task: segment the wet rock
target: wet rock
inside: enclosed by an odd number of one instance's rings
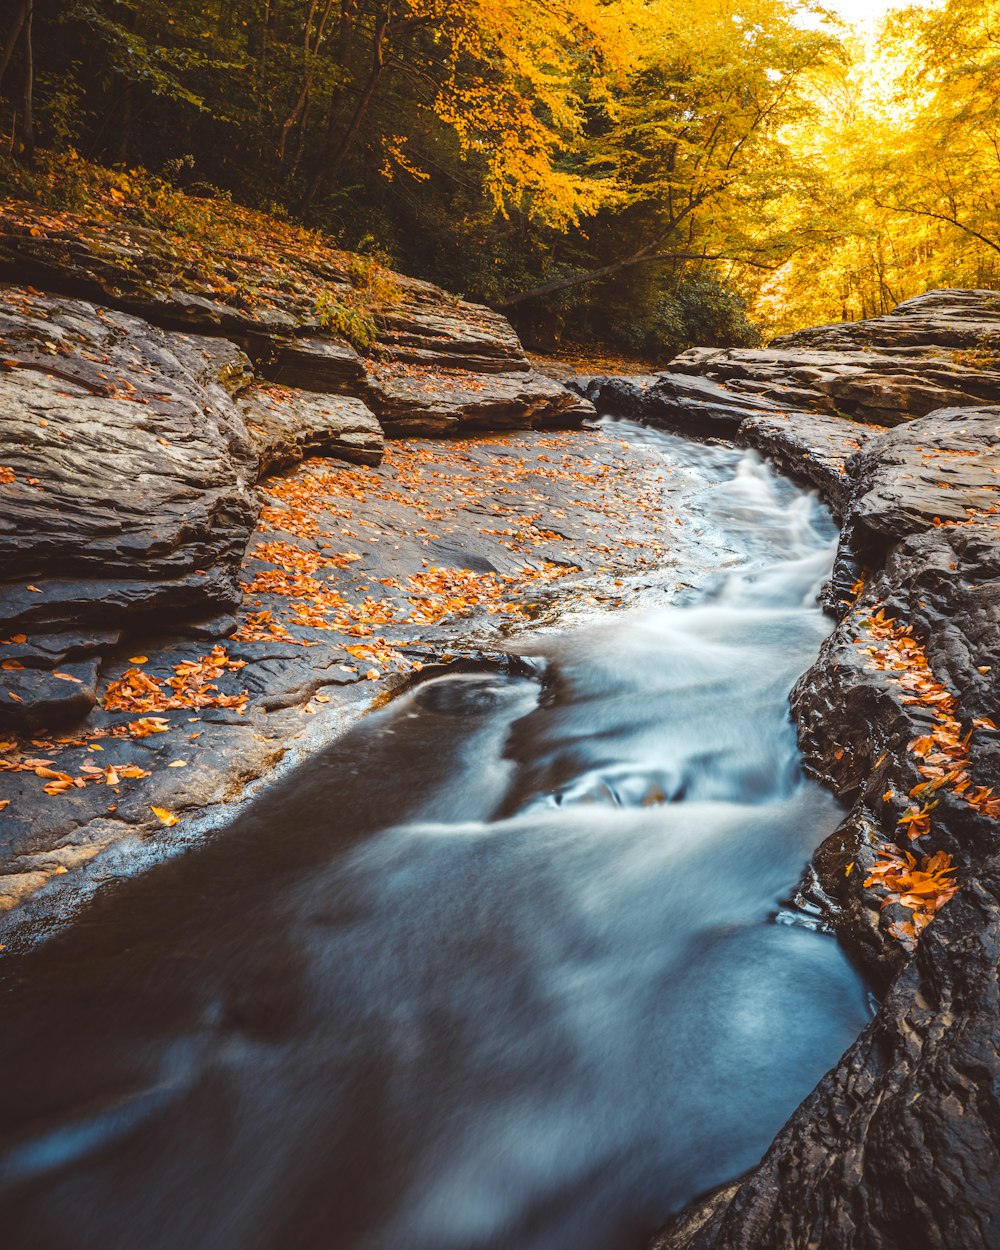
[[[854,544],[877,543],[884,552],[887,541],[937,528],[940,523],[966,523],[974,512],[986,512],[997,504],[1000,490],[997,471],[1000,442],[1000,407],[975,409],[943,409],[924,421],[915,422],[869,441],[852,468],[855,485],[851,518],[857,528]]]
[[[387,429],[394,424],[400,433],[451,433],[464,429],[509,429],[577,421],[587,414],[560,384],[535,373],[507,319],[489,309],[459,299],[428,283],[386,272],[384,295],[376,297],[375,337],[364,355],[341,336],[325,328],[318,297],[353,307],[359,298],[358,259],[307,239],[292,253],[280,241],[253,257],[226,250],[194,255],[179,276],[177,250],[193,251],[191,243],[145,227],[87,220],[66,213],[43,222],[32,206],[9,204],[0,213],[0,275],[136,313],[157,325],[231,339],[248,354],[259,374],[280,384],[330,394],[350,395],[365,401]]]
[[[33,730],[46,726],[79,720],[95,705],[97,698],[99,659],[93,658],[79,663],[65,663],[58,669],[25,668],[21,671],[3,670],[0,674],[0,685],[4,698],[0,700],[0,728],[27,728]]]
[[[708,378],[670,373],[632,377],[592,379],[585,387],[584,395],[603,410],[639,419],[697,437],[732,438],[748,416],[777,410],[780,406],[766,399],[736,394]]]
[[[870,438],[846,467],[851,486],[840,561],[864,570],[862,582],[839,608],[841,621],[794,692],[793,703],[806,764],[851,805],[849,816],[813,857],[820,890],[832,905],[831,922],[886,994],[873,1023],[788,1122],[761,1163],[746,1178],[671,1221],[652,1245],[658,1250],[770,1250],[816,1246],[894,1250],[904,1244],[971,1250],[1000,1243],[1000,820],[948,787],[935,794],[931,831],[913,851],[944,850],[958,867],[959,892],[926,929],[912,958],[885,934],[888,922],[904,917],[898,906],[880,909],[878,896],[863,885],[881,844],[901,837],[894,830],[912,787],[923,779],[908,744],[933,728],[933,704],[917,702],[892,672],[871,660],[865,622],[877,611],[912,627],[930,670],[955,697],[955,717],[968,739],[969,786],[1000,793],[1000,736],[986,722],[1000,723],[1000,688],[994,668],[1000,649],[1000,408],[943,410]]]
[[[655,375],[580,380],[573,388],[590,399],[601,411],[628,416],[698,438],[714,437],[735,441],[758,450],[790,475],[819,488],[840,516],[850,493],[845,463],[881,427],[861,425],[819,412],[802,410],[760,395],[737,392],[708,378],[669,373]]]
[[[238,566],[259,508],[252,485],[256,470],[254,453],[230,393],[248,378],[247,359],[228,341],[165,333],[134,317],[77,300],[48,298],[10,287],[0,296],[0,326],[6,370],[0,394],[0,571],[0,635],[71,634],[81,629],[121,630],[130,617],[155,611],[180,619],[239,604]],[[83,691],[94,691],[90,680],[72,696],[47,680],[21,677],[4,691],[6,721],[35,720],[59,708],[66,717],[76,714]],[[40,650],[23,662],[31,672],[53,667]]]
[[[384,367],[371,369],[369,380],[371,403],[389,437],[454,435],[467,431],[555,427],[577,423],[595,411],[566,388],[532,371],[478,374],[411,368],[401,370]]]
[[[238,407],[259,458],[261,475],[291,466],[314,454],[360,464],[375,465],[381,463],[384,447],[383,428],[362,400],[346,396],[313,394],[276,386],[256,386],[239,398]]]

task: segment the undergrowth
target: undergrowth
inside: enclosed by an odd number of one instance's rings
[[[155,232],[179,255],[191,277],[173,275],[171,281],[210,291],[215,297],[247,310],[280,303],[282,292],[290,294],[326,328],[365,350],[375,344],[381,310],[400,300],[401,290],[397,277],[376,257],[342,251],[329,236],[282,219],[274,213],[263,213],[234,203],[227,194],[200,183],[198,195],[175,186],[167,175],[178,170],[154,173],[144,169],[111,169],[91,163],[74,152],[57,153],[40,152],[32,168],[0,156],[0,209],[33,206],[51,219],[63,213],[80,217],[88,224],[134,227]]]

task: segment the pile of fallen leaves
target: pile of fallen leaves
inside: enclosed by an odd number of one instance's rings
[[[908,949],[912,950],[918,938],[940,908],[958,892],[958,886],[951,877],[956,871],[948,854],[940,850],[917,861],[917,856],[893,843],[885,843],[880,849],[880,855],[865,882],[865,886],[877,886],[886,892],[881,906],[898,903],[910,909],[910,920],[898,920],[889,926],[888,932]]]
[[[882,907],[898,902],[910,910],[911,919],[893,923],[888,931],[910,950],[932,917],[959,889],[951,875],[956,871],[948,854],[940,850],[917,857],[896,844],[904,838],[915,844],[932,835],[932,813],[940,799],[933,797],[946,790],[959,796],[981,814],[993,819],[1000,818],[1000,799],[989,787],[973,786],[969,770],[969,746],[975,730],[996,731],[996,724],[987,717],[974,718],[970,729],[965,732],[957,717],[957,698],[934,676],[924,647],[914,636],[911,626],[899,623],[881,608],[863,623],[872,644],[863,647],[871,665],[885,674],[902,692],[900,702],[925,709],[933,720],[930,732],[914,738],[908,745],[922,780],[912,787],[896,825],[896,840],[880,847],[880,856],[864,884],[886,890]],[[887,804],[897,797],[891,789],[882,796]]]
[[[103,696],[103,707],[109,711],[150,713],[176,709],[228,708],[244,712],[249,698],[247,691],[232,695],[223,694],[215,683],[225,672],[237,672],[246,666],[246,661],[232,660],[221,645],[216,645],[210,654],[194,661],[185,661],[174,667],[174,677],[165,681],[145,673],[138,667],[129,668],[119,679],[108,684]]]

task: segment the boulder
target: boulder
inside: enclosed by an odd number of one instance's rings
[[[381,463],[384,447],[383,431],[378,421],[361,400],[345,396],[313,394],[273,385],[256,385],[240,397],[237,405],[259,458],[261,475],[288,468],[309,456],[318,455],[360,464],[375,465]]]
[[[59,640],[4,659],[24,668],[6,667],[0,717],[6,723],[23,723],[44,713],[47,720],[76,716],[84,690],[93,696],[92,681],[36,679],[30,674],[96,651],[138,617],[156,613],[159,621],[212,615],[240,603],[239,564],[260,508],[253,487],[257,460],[231,393],[250,377],[247,358],[228,341],[166,333],[137,318],[74,299],[52,299],[17,287],[0,293],[0,321],[4,375],[0,401],[0,638],[41,635]]]

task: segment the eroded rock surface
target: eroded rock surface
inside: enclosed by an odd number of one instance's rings
[[[384,453],[383,431],[375,416],[361,400],[349,396],[313,394],[276,386],[256,385],[239,397],[238,407],[260,461],[260,475],[291,467],[309,456],[320,455],[360,464],[378,465]]]
[[[0,704],[0,723],[43,722],[78,716],[83,695],[93,702],[94,672],[53,680],[41,671],[92,655],[137,617],[163,612],[175,621],[215,615],[240,603],[239,564],[259,508],[253,489],[257,461],[230,393],[250,376],[246,357],[228,341],[165,333],[134,317],[73,299],[52,300],[14,287],[3,292],[0,315],[4,371],[0,391],[0,637],[45,635],[50,644],[3,657],[10,684]]]
[[[819,1247],[890,1250],[906,1245],[974,1250],[1000,1245],[1000,806],[990,801],[1000,787],[1000,682],[1000,408],[943,410],[870,439],[847,466],[851,487],[839,565],[857,578],[840,607],[841,621],[792,699],[807,764],[851,805],[849,816],[815,856],[815,887],[837,930],[880,986],[891,984],[872,1024],[784,1128],[757,1169],[673,1221],[654,1242],[656,1250],[738,1250]],[[886,935],[889,925],[910,914],[897,904],[880,908],[880,893],[864,885],[883,845],[892,840],[919,858],[941,850],[952,858],[960,890],[923,933],[913,957]],[[913,798],[910,791],[928,781],[926,748],[913,745],[949,721],[957,723],[957,755],[940,766],[943,774],[958,761],[968,776]],[[883,662],[873,620],[879,613],[882,632],[910,627],[906,666]],[[899,817],[927,803],[928,829],[912,844]]]
[[[392,434],[453,434],[456,430],[526,428],[580,420],[591,411],[557,383],[536,374],[508,320],[488,308],[456,298],[430,283],[383,271],[380,291],[366,291],[366,271],[357,258],[334,250],[304,230],[296,233],[291,251],[287,236],[269,238],[275,225],[246,211],[213,203],[212,210],[220,220],[226,211],[241,216],[240,227],[254,231],[255,254],[217,247],[212,250],[140,225],[92,221],[67,214],[46,218],[30,205],[8,205],[0,213],[0,277],[86,298],[140,315],[157,325],[230,339],[246,352],[260,375],[286,386],[362,399]],[[330,327],[330,306],[349,313],[370,299],[375,338],[363,353]]]

